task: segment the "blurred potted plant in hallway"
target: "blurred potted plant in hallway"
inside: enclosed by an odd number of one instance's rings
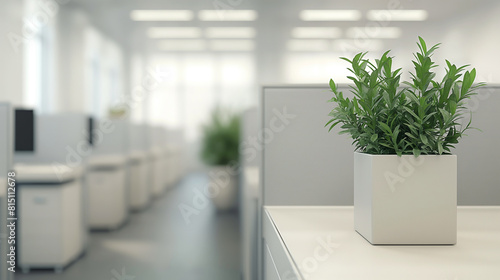
[[[125,117],[128,113],[127,107],[118,105],[117,105],[109,108],[108,115],[110,119],[120,119]]]
[[[410,80],[400,87],[401,69],[392,70],[393,60],[388,51],[373,62],[363,57],[367,53],[359,53],[352,60],[342,58],[352,66],[348,70],[354,75],[347,77],[355,83],[351,86],[351,97],[345,97],[330,79],[330,87],[334,95],[331,101],[336,104],[330,114],[332,118],[326,125],[332,128],[339,124],[341,134],[346,133],[352,137],[355,148],[354,161],[354,222],[356,231],[373,244],[455,244],[457,223],[457,156],[450,153],[472,123],[463,119],[469,114],[466,102],[482,84],[474,84],[476,69],[466,70],[467,66],[458,67],[446,60],[445,76],[439,81],[432,69],[438,66],[430,59],[439,45],[427,48],[425,41],[419,37],[418,52],[414,54],[414,72],[410,74]]]
[[[240,116],[218,107],[212,113],[210,122],[203,127],[203,133],[201,155],[202,160],[210,167],[209,173],[210,179],[210,184],[206,190],[218,210],[229,210],[233,209],[237,206],[238,188],[238,167],[239,153],[240,131]]]

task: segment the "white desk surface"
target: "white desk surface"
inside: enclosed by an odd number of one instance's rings
[[[500,279],[500,206],[486,206],[458,207],[458,243],[452,246],[375,246],[370,244],[353,229],[353,206],[316,207],[300,206],[266,206],[265,210],[271,219],[289,255],[303,278],[309,280],[425,280],[489,280]],[[332,242],[329,253],[322,248],[320,240]]]
[[[57,164],[27,164],[19,163],[14,165],[14,170],[16,173],[16,182],[29,184],[30,183],[42,183],[46,182],[53,183],[59,182],[60,183],[70,180],[76,179],[82,176],[83,172],[83,166],[71,167],[65,165]]]
[[[121,155],[94,155],[90,157],[89,157],[87,161],[87,166],[90,168],[99,169],[97,168],[115,167],[119,167],[125,165],[127,161],[127,156]]]

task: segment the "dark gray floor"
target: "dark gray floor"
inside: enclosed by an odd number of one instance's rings
[[[33,271],[28,274],[16,273],[15,280],[151,280],[235,280],[240,279],[240,239],[238,215],[234,213],[217,214],[210,205],[192,217],[192,222],[187,224],[178,208],[181,203],[191,206],[195,189],[201,189],[207,182],[207,177],[202,174],[193,174],[188,176],[175,188],[170,190],[162,197],[152,202],[151,207],[140,213],[133,214],[129,222],[122,228],[113,232],[91,233],[88,251],[84,256],[68,267],[60,274],[56,274],[52,271]]]

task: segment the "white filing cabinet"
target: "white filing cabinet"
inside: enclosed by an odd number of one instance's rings
[[[129,171],[130,193],[129,200],[131,209],[136,211],[141,210],[147,207],[150,201],[151,196],[151,192],[149,172],[150,164],[148,155],[144,152],[132,152],[129,157],[129,162],[128,167]]]
[[[7,267],[7,262],[8,260],[7,255],[9,251],[9,245],[7,244],[8,238],[7,240],[8,234],[8,228],[3,225],[7,225],[7,178],[2,174],[4,176],[0,176],[0,222],[2,223],[2,228],[0,231],[0,252],[1,254],[0,259],[3,263],[0,263],[0,279],[12,279],[6,277],[10,277],[12,273],[8,272]]]
[[[18,240],[18,254],[19,260],[18,265],[26,272],[33,268],[54,268],[56,272],[60,272],[63,268],[81,255],[84,249],[85,227],[83,208],[82,172],[81,168],[66,169],[63,178],[58,177],[52,165],[16,165],[18,189],[18,217],[19,221]]]
[[[151,168],[150,172],[152,197],[158,197],[164,192],[165,188],[165,181],[166,175],[164,155],[164,151],[158,148],[154,148],[149,153]]]
[[[171,177],[172,171],[173,171],[171,165],[170,167],[169,158],[169,152],[168,150],[165,146],[162,150],[160,147],[161,153],[161,167],[163,176],[162,177],[162,191],[165,192],[170,186],[170,181],[169,177]]]
[[[181,180],[184,175],[185,170],[184,163],[184,156],[183,151],[179,145],[167,145],[165,149],[166,158],[167,164],[166,162],[168,173],[167,184],[168,188],[172,188],[177,183]]]
[[[106,229],[111,230],[119,227],[127,220],[129,208],[128,189],[126,179],[126,157],[118,155],[100,155],[98,156],[92,156],[87,162],[88,169],[86,177],[86,183],[88,187],[89,195],[89,226],[93,229]]]
[[[390,246],[372,245],[354,231],[353,217],[353,206],[343,206],[315,207],[309,206],[266,206],[263,215],[263,250],[264,280],[286,279],[309,280],[337,279],[350,280],[398,280],[402,279],[413,280],[451,280],[500,279],[500,206],[480,206],[458,207],[458,241],[456,245],[402,246]]]
[[[169,146],[166,146],[164,150],[164,162],[166,172],[165,175],[165,182],[166,186],[169,190],[171,188],[175,185],[176,177],[176,171],[178,162],[176,163],[173,149]]]

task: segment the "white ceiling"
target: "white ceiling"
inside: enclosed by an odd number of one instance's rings
[[[74,0],[69,6],[82,8],[87,11],[96,25],[108,35],[125,46],[134,49],[148,49],[154,51],[157,44],[156,39],[151,39],[146,36],[146,28],[153,26],[213,27],[222,26],[246,26],[255,27],[257,31],[257,45],[265,49],[281,49],[291,37],[290,33],[293,27],[311,27],[315,26],[328,27],[337,27],[345,30],[350,27],[364,26],[368,23],[364,15],[362,21],[350,22],[304,22],[299,19],[299,12],[304,9],[358,9],[365,15],[368,10],[375,9],[426,9],[430,15],[426,22],[393,22],[390,26],[401,27],[404,34],[410,34],[412,38],[416,37],[415,33],[431,26],[438,28],[449,22],[477,9],[487,9],[489,5],[495,4],[497,0],[479,0],[475,1],[465,0],[366,0],[337,1],[311,0],[306,1],[300,0],[175,0],[171,1],[159,0]],[[205,22],[197,20],[182,22],[135,22],[130,19],[130,11],[136,9],[186,9],[195,11],[211,9],[218,9],[213,3],[221,3],[236,10],[253,9],[258,12],[258,20],[254,22]]]

